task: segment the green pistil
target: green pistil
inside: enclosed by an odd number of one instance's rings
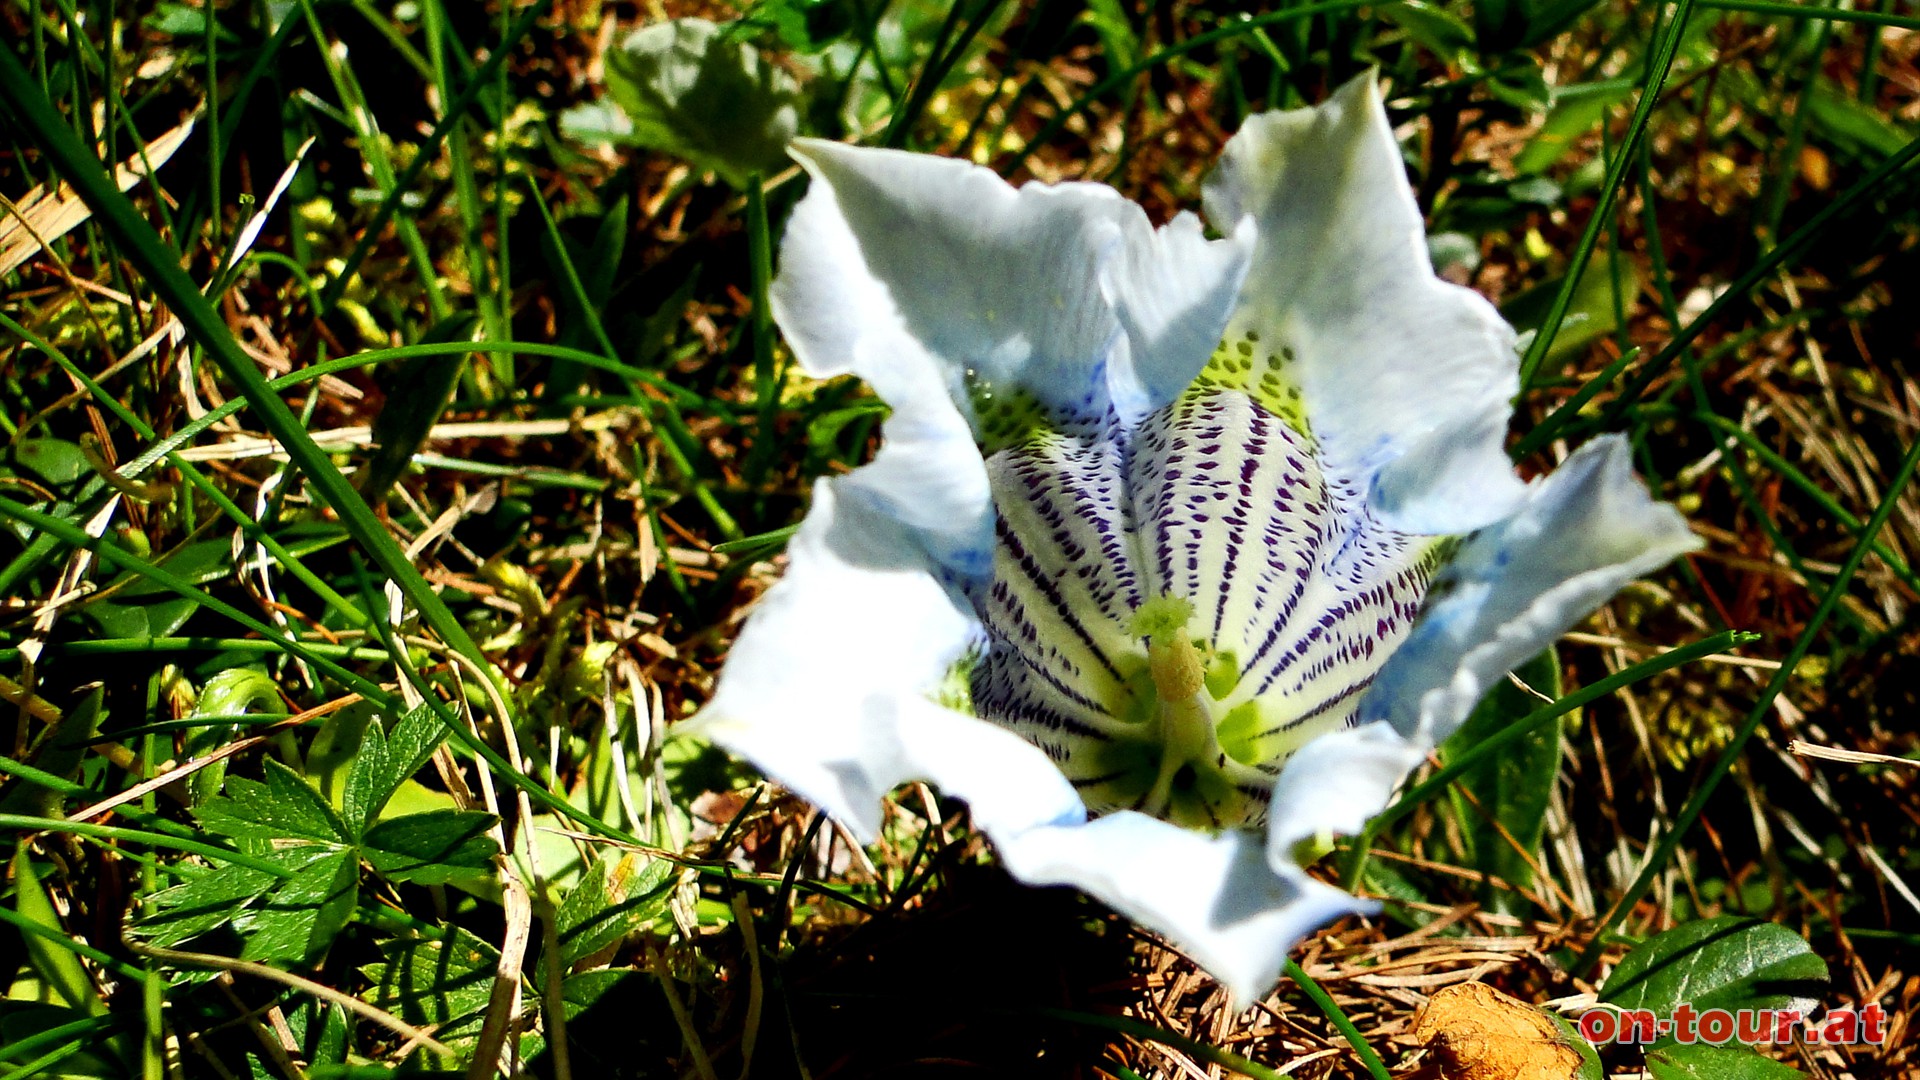
[[[1150,732],[1160,751],[1154,781],[1140,807],[1146,813],[1166,817],[1177,785],[1192,787],[1202,773],[1212,773],[1221,753],[1215,736],[1212,703],[1208,688],[1208,662],[1199,644],[1185,630],[1194,612],[1191,603],[1181,598],[1164,596],[1148,602],[1136,612],[1130,628],[1145,641],[1155,701]]]

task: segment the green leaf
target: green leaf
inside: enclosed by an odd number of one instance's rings
[[[451,1045],[469,1042],[479,1034],[481,1014],[487,1006],[499,957],[495,948],[463,929],[449,925],[442,937],[427,939],[393,939],[383,943],[384,962],[369,964],[363,970],[373,984],[364,996],[373,1004],[417,1026],[436,1025],[435,1037]]]
[[[1537,175],[1543,173],[1568,153],[1577,141],[1596,129],[1605,118],[1610,109],[1628,99],[1634,88],[1633,83],[1625,78],[1567,88],[1556,91],[1553,104],[1541,126],[1512,161],[1516,175]]]
[[[423,705],[404,714],[389,733],[376,723],[367,724],[358,757],[350,770],[342,798],[344,818],[354,837],[358,838],[372,825],[397,788],[423,766],[447,735],[445,726],[430,709]]]
[[[56,488],[63,488],[91,474],[92,469],[79,445],[68,440],[42,437],[22,439],[12,445],[10,455],[13,468],[44,484]]]
[[[150,911],[135,923],[134,930],[142,937],[160,947],[172,947],[232,923],[242,910],[286,881],[286,877],[250,867],[231,864],[202,872],[184,883],[156,892],[146,899]],[[290,875],[337,850],[317,845],[301,845],[265,853],[261,859],[283,866]]]
[[[1139,57],[1139,38],[1129,18],[1126,6],[1116,0],[1089,0],[1083,19],[1098,33],[1101,44],[1099,55],[1114,72],[1132,69]]]
[[[32,763],[42,771],[70,781],[77,776],[83,763],[92,754],[94,737],[105,714],[102,704],[104,689],[97,684],[88,691],[80,704],[64,713],[41,737],[34,747]],[[60,793],[22,776],[14,780],[0,798],[0,812],[40,817],[62,817]]]
[[[236,667],[217,673],[202,688],[189,718],[240,715],[252,709],[272,710],[280,707],[282,702],[277,683],[266,673],[256,668]],[[214,723],[191,730],[183,741],[183,749],[189,757],[198,757],[211,752],[231,738],[236,729],[232,723]],[[195,806],[219,794],[225,781],[229,759],[221,759],[193,773],[187,782]]]
[[[376,506],[384,502],[393,484],[405,471],[446,408],[465,364],[464,358],[430,355],[407,358],[383,382],[386,397],[372,424],[371,434],[375,448],[360,478],[359,489],[363,497]],[[479,320],[471,313],[461,311],[439,322],[422,335],[421,344],[470,341]]]
[[[199,607],[198,601],[184,597],[132,570],[116,576],[106,587],[116,589],[108,599],[84,608],[105,637],[132,638],[167,637],[179,630]],[[223,539],[190,543],[157,564],[190,583],[201,586],[229,575],[232,541]]]
[[[801,53],[816,53],[839,41],[849,39],[858,28],[861,15],[856,4],[850,0],[764,0],[752,6],[751,17],[756,24],[771,25],[783,44]]]
[[[1559,1030],[1566,1044],[1574,1049],[1581,1059],[1581,1063],[1574,1075],[1574,1080],[1604,1080],[1606,1074],[1605,1069],[1594,1046],[1581,1036],[1572,1023],[1564,1015],[1542,1008],[1542,1013],[1548,1017]]]
[[[66,1004],[94,1015],[108,1010],[79,956],[56,940],[29,933],[21,935],[28,961]],[[56,933],[63,940],[69,935],[33,867],[24,845],[13,855],[12,870],[15,886],[15,910],[26,920]]]
[[[363,700],[336,710],[325,717],[314,735],[305,757],[305,774],[334,805],[342,805],[347,778],[353,768],[363,759],[369,726],[378,726],[379,706]],[[350,830],[356,824],[354,815],[342,812]]]
[[[259,669],[238,668],[222,672],[209,679],[202,688],[192,715],[196,717],[238,715],[253,709],[276,709],[282,705],[278,685],[269,674]]]
[[[583,972],[567,977],[561,984],[562,1007],[567,1023],[569,1049],[575,1077],[633,1077],[637,1080],[665,1079],[675,1075],[666,1065],[682,1043],[671,1021],[672,1012],[656,977],[645,971],[614,968]],[[523,1040],[522,1049],[529,1062],[531,1076],[552,1075],[551,1063],[538,1058],[539,1051]]]
[[[208,28],[206,11],[201,8],[163,0],[142,21],[148,29],[184,40],[178,44],[199,45],[203,43]],[[213,30],[218,41],[228,44],[238,43],[239,38],[216,23]]]
[[[209,799],[194,811],[203,825],[211,831],[265,847],[286,839],[302,839],[328,844],[345,844],[353,842],[339,816],[296,772],[271,757],[264,762],[265,783],[235,777],[228,782],[229,795]]]
[[[320,957],[352,916],[358,893],[359,863],[352,848],[339,848],[324,852],[234,922],[247,939],[240,957],[250,960],[302,963]]]
[[[1829,80],[1823,78],[1802,97],[1803,107],[1809,110],[1808,117],[1815,129],[1843,148],[1873,159],[1884,159],[1898,153],[1910,141],[1911,135],[1888,119],[1884,112],[1867,106]]]
[[[1687,1003],[1699,1011],[1711,1009],[1811,1008],[1828,981],[1826,964],[1799,935],[1782,926],[1741,916],[1723,916],[1687,923],[1653,937],[1628,953],[1601,988],[1600,1000],[1623,1008],[1648,1009],[1659,1015],[1670,1015],[1676,1006]]]
[[[632,852],[604,852],[562,903],[555,916],[563,966],[569,967],[651,924],[664,911],[675,874],[671,863]]]
[[[785,147],[798,130],[799,86],[785,70],[763,58],[755,48],[730,36],[722,26],[700,18],[681,18],[638,29],[606,57],[608,90],[625,115],[630,130],[613,133],[620,143],[669,152],[715,172],[735,188],[745,187],[751,174],[777,171],[786,165]],[[562,115],[562,132],[579,131]]]
[[[1456,782],[1455,814],[1475,868],[1522,889],[1531,889],[1534,877],[1531,860],[1537,862],[1546,810],[1558,772],[1562,748],[1561,725],[1543,724],[1505,752],[1460,774]],[[1539,709],[1540,699],[1504,679],[1489,692],[1458,731],[1440,749],[1442,761],[1448,763],[1491,734]],[[1552,648],[1518,668],[1514,674],[1536,692],[1556,700],[1561,692],[1560,664]],[[1489,885],[1483,889],[1483,904],[1499,913],[1512,913],[1527,905],[1514,891]]]
[[[583,255],[563,233],[543,233],[542,249],[561,280],[570,280],[562,260],[574,266],[580,287],[555,290],[561,315],[559,345],[590,351],[601,350],[599,335],[610,329],[595,322],[618,309],[610,304],[629,231],[628,200],[616,199],[598,222],[591,247]],[[579,390],[585,368],[576,360],[556,359],[541,391],[543,400],[550,403]]]
[[[63,1052],[57,1071],[36,1075],[108,1080],[139,1075],[115,1057],[123,1038],[110,1034],[118,1028],[111,1016],[91,1017],[80,1010],[21,1000],[0,1000],[0,1063],[6,1064],[8,1077],[30,1075],[19,1068],[44,1053],[57,1050]],[[85,1045],[88,1049],[66,1052],[76,1044]]]
[[[378,822],[366,831],[361,852],[377,872],[392,880],[441,885],[459,879],[483,878],[490,875],[499,846],[488,833],[497,819],[482,812],[445,810],[413,814]]]
[[[1551,371],[1595,341],[1612,333],[1619,327],[1619,313],[1633,309],[1639,289],[1639,279],[1630,261],[1622,259],[1619,265],[1620,277],[1617,300],[1612,269],[1605,253],[1594,254],[1576,287],[1566,315],[1546,355],[1543,369]],[[1532,287],[1509,300],[1501,310],[1510,323],[1522,331],[1538,329],[1547,315],[1564,278],[1560,276]]]
[[[1415,0],[1384,5],[1378,10],[1381,17],[1397,25],[1413,40],[1444,60],[1455,62],[1475,47],[1475,36],[1473,28],[1456,15],[1433,4]]]
[[[1654,1080],[1791,1080],[1802,1075],[1798,1070],[1738,1046],[1728,1047],[1703,1044],[1669,1046],[1652,1050],[1647,1055],[1647,1067]]]

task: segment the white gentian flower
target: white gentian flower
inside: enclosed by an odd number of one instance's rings
[[[1295,858],[1304,841],[1358,830],[1491,685],[1631,580],[1697,545],[1677,512],[1648,498],[1618,438],[1597,439],[1532,486],[1517,479],[1501,447],[1518,381],[1513,332],[1481,296],[1437,279],[1373,76],[1360,77],[1318,108],[1256,116],[1230,143],[1204,194],[1217,241],[1188,213],[1155,230],[1141,209],[1103,185],[1008,185],[987,169],[935,157],[802,140],[793,150],[814,181],[786,230],[772,308],[800,365],[814,377],[858,374],[892,407],[874,462],[818,484],[785,573],[752,613],[696,726],[871,840],[889,789],[920,778],[966,800],[1011,873],[1030,884],[1072,884],[1172,941],[1247,1004],[1273,985],[1292,945],[1331,918],[1372,906],[1307,875]]]

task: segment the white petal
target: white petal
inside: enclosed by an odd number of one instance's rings
[[[1547,478],[1531,487],[1514,515],[1468,538],[1434,583],[1419,623],[1382,669],[1360,707],[1361,720],[1386,719],[1402,732],[1438,742],[1456,729],[1495,680],[1536,654],[1631,580],[1700,545],[1673,506],[1654,502],[1632,472],[1629,446],[1622,437],[1608,436],[1588,442]]]
[[[712,699],[687,730],[729,747],[840,819],[871,835],[877,830],[880,797],[903,778],[894,748],[872,744],[872,728],[892,723],[900,700],[917,698],[936,687],[973,638],[974,623],[934,575],[931,561],[909,530],[863,498],[842,499],[844,478],[816,483],[811,511],[789,546],[790,562],[784,577],[760,600],[731,650]]]
[[[904,767],[910,776],[934,783],[945,794],[967,800],[974,823],[993,836],[1014,836],[1035,828],[1078,825],[1086,820],[1086,808],[1078,793],[1046,754],[1010,730],[922,700],[903,702],[896,732]]]
[[[1129,364],[1116,365],[1115,384],[1130,375],[1135,385],[1129,393],[1116,386],[1113,395],[1121,415],[1129,422],[1173,400],[1188,388],[1221,342],[1248,268],[1257,230],[1251,217],[1240,221],[1229,239],[1207,241],[1198,218],[1184,211],[1159,230],[1151,229],[1144,213],[1130,204],[1123,222],[1125,241],[1121,252],[1103,268],[1103,288],[1124,328],[1129,349]]]
[[[1256,251],[1229,336],[1254,332],[1262,350],[1291,353],[1310,422],[1332,470],[1373,479],[1370,502],[1390,526],[1401,531],[1432,534],[1470,531],[1507,515],[1523,490],[1501,450],[1512,398],[1518,388],[1513,332],[1484,298],[1433,276],[1422,224],[1372,73],[1352,81],[1318,108],[1257,115],[1231,140],[1205,190],[1207,211],[1217,226],[1251,216],[1259,225]]]
[[[914,361],[919,345],[909,339],[896,339],[892,355],[899,362],[891,365],[867,360],[864,353],[880,344],[871,338],[855,345],[857,362],[875,372],[875,389],[892,407],[882,428],[884,441],[873,461],[840,480],[844,497],[859,499],[884,511],[886,516],[909,527],[936,562],[966,578],[978,577],[991,569],[995,515],[987,471],[968,424],[948,396],[934,363]]]
[[[1361,832],[1368,820],[1382,810],[1401,781],[1424,760],[1427,746],[1402,736],[1386,723],[1372,723],[1325,734],[1307,744],[1290,758],[1275,783],[1269,808],[1268,854],[1276,868],[1293,865],[1296,845],[1330,835],[1352,835]]]
[[[1274,985],[1292,947],[1309,933],[1343,914],[1374,911],[1374,905],[1312,879],[1290,864],[1275,872],[1255,835],[1234,831],[1213,837],[1125,810],[1076,827],[1045,827],[994,839],[1007,868],[1027,883],[1070,885],[1085,891],[1140,925],[1162,934],[1226,987],[1238,1006],[1250,1005]]]
[[[789,221],[771,299],[775,315],[801,364],[815,376],[854,371],[886,397],[887,366],[937,361],[942,383],[957,400],[966,400],[972,379],[998,391],[1019,386],[1059,413],[1079,415],[1106,405],[1106,364],[1121,330],[1110,305],[1099,291],[1097,266],[1122,241],[1118,213],[1127,203],[1109,188],[1088,184],[1011,188],[992,171],[957,160],[799,139],[793,152],[816,181]],[[899,356],[902,338],[919,344],[914,356]]]
[[[983,827],[1006,831],[1081,820],[1085,809],[1072,787],[1044,753],[1004,729],[936,705],[929,697],[978,633],[971,615],[959,607],[912,531],[860,496],[854,484],[867,470],[816,484],[812,510],[790,545],[786,575],[760,600],[732,649],[711,702],[682,730],[726,746],[871,840],[878,834],[881,797],[900,783],[923,778],[970,802]]]

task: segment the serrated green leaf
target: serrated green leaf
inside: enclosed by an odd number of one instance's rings
[[[718,25],[704,19],[681,18],[638,29],[607,55],[607,89],[624,112],[631,130],[616,135],[621,143],[670,152],[715,172],[735,188],[745,187],[751,174],[777,171],[787,165],[785,147],[797,131],[799,88],[791,75]],[[562,117],[562,131],[579,130]]]
[[[268,847],[279,840],[300,839],[329,844],[345,844],[353,841],[338,815],[296,772],[270,757],[264,761],[265,783],[235,777],[228,782],[228,795],[208,799],[194,811],[204,827],[217,833]]]
[[[1560,724],[1547,724],[1536,729],[1506,752],[1461,774],[1456,783],[1455,814],[1473,867],[1522,889],[1531,888],[1552,787],[1557,778],[1562,745]],[[1450,761],[1486,737],[1541,707],[1540,699],[1504,679],[1489,692],[1458,731],[1439,750],[1443,761]],[[1518,668],[1514,674],[1531,688],[1553,700],[1561,694],[1560,664],[1552,648]],[[1489,886],[1483,890],[1482,902],[1492,910],[1511,914],[1526,904],[1513,890]]]
[[[288,878],[247,866],[231,864],[203,872],[190,880],[152,894],[147,901],[150,911],[135,923],[134,932],[159,947],[171,947],[231,923],[240,911]],[[336,850],[318,845],[303,845],[268,852],[260,857],[282,866],[291,874]]]
[[[860,25],[861,12],[852,0],[763,0],[752,7],[752,18],[755,23],[771,25],[784,45],[800,53],[816,53],[839,41],[851,38]]]
[[[363,971],[373,984],[363,996],[373,1004],[415,1025],[435,1025],[435,1037],[452,1046],[471,1041],[479,1032],[481,1014],[487,1006],[499,957],[497,950],[466,930],[450,926],[442,937],[430,939],[393,939],[382,943],[384,962],[366,965]]]
[[[565,899],[554,916],[563,965],[570,966],[652,923],[665,908],[674,874],[671,863],[632,852],[604,852]]]
[[[348,847],[325,852],[248,910],[247,917],[235,922],[247,936],[241,959],[298,964],[319,958],[350,919],[357,899],[359,868],[355,852]]]
[[[446,810],[407,815],[378,822],[366,830],[361,853],[379,874],[392,880],[441,885],[458,879],[484,878],[492,872],[494,856],[500,849],[489,833],[496,820],[492,815],[479,812]]]
[[[1782,926],[1741,916],[1723,916],[1687,923],[1652,938],[1630,951],[1602,986],[1599,999],[1622,1008],[1649,1009],[1659,1015],[1669,1015],[1683,1002],[1700,1011],[1712,1009],[1810,1008],[1829,981],[1826,964],[1799,935]]]
[[[359,753],[349,773],[342,797],[342,816],[357,839],[374,823],[396,789],[423,766],[446,736],[445,724],[429,709],[423,705],[404,714],[389,732],[376,723],[366,727]]]
[[[1790,1066],[1774,1061],[1743,1047],[1691,1044],[1666,1046],[1647,1053],[1647,1068],[1654,1080],[1790,1080],[1803,1074]]]

